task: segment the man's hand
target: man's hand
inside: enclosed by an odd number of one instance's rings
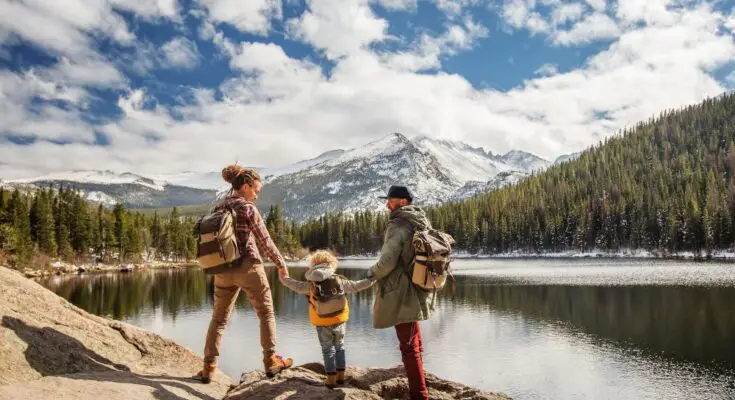
[[[278,268],[278,272],[281,279],[282,278],[289,277],[289,275],[288,271],[286,267],[281,267],[283,268]]]

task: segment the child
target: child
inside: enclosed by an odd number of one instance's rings
[[[299,281],[289,277],[287,271],[279,269],[280,281],[288,288],[298,293],[309,295],[309,312],[311,323],[316,327],[322,350],[327,378],[325,383],[328,388],[334,388],[337,384],[344,385],[346,363],[344,345],[344,338],[346,330],[346,323],[349,318],[349,308],[344,293],[355,293],[371,287],[374,282],[369,279],[358,281],[351,281],[335,273],[337,266],[337,258],[329,252],[321,250],[312,254],[309,261],[309,267],[305,275],[307,282]]]

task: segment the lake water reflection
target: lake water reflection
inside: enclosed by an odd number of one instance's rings
[[[445,378],[520,398],[651,399],[735,398],[735,265],[666,262],[616,261],[462,260],[455,263],[458,286],[456,299],[438,295],[436,316],[423,324],[426,370]],[[167,336],[201,354],[212,305],[212,282],[199,269],[190,269],[48,278],[40,282],[88,312],[122,320]],[[371,290],[350,296],[351,317],[346,340],[348,363],[367,367],[387,367],[402,362],[393,330],[374,330],[371,324],[373,294]],[[298,364],[322,359],[315,331],[308,321],[306,296],[293,294],[278,283],[275,270],[268,268],[277,315],[278,351],[293,357]],[[234,378],[247,369],[261,369],[257,319],[242,294],[225,333],[220,367]],[[370,261],[344,261],[340,273],[356,280],[363,277]],[[301,279],[304,269],[295,267],[290,275]]]

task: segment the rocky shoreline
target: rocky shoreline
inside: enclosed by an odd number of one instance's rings
[[[56,261],[43,269],[37,269],[25,268],[19,271],[27,278],[38,278],[50,276],[69,275],[87,273],[114,272],[119,272],[123,273],[148,270],[153,269],[180,268],[195,267],[199,266],[195,261],[179,262],[174,262],[154,261],[142,263],[131,263],[111,265],[109,264],[83,264],[77,265],[60,261]]]
[[[129,324],[92,315],[80,309],[17,271],[0,267],[0,398],[8,400],[25,399],[86,399],[93,400],[164,399],[179,400],[183,399],[228,400],[253,399],[407,399],[408,386],[402,367],[376,369],[351,367],[348,371],[348,383],[343,387],[332,391],[323,385],[323,365],[315,363],[307,364],[285,371],[273,379],[266,379],[261,371],[245,372],[238,383],[218,372],[211,384],[205,385],[192,378],[202,364],[201,358],[192,351],[168,339]],[[499,400],[509,398],[501,394],[490,393],[445,380],[429,374],[427,380],[431,399]]]

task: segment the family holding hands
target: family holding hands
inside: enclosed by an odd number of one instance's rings
[[[411,399],[428,399],[422,356],[423,349],[419,321],[428,319],[433,311],[433,299],[430,291],[417,289],[408,271],[410,265],[418,256],[412,242],[415,231],[426,231],[431,225],[422,209],[412,204],[413,198],[409,190],[402,186],[392,186],[384,198],[390,214],[379,259],[367,272],[364,280],[352,281],[337,274],[338,260],[332,253],[324,250],[313,252],[309,258],[309,265],[303,282],[290,277],[283,258],[269,235],[255,202],[261,189],[262,181],[256,171],[232,164],[222,170],[222,177],[233,186],[230,195],[218,203],[214,208],[227,209],[233,214],[225,229],[220,222],[216,230],[229,229],[234,239],[232,251],[215,239],[209,247],[203,238],[208,234],[200,232],[200,258],[205,266],[209,260],[225,260],[237,256],[237,266],[205,268],[205,272],[214,274],[214,302],[212,318],[207,332],[204,351],[204,366],[197,376],[205,383],[209,383],[216,369],[222,335],[240,290],[244,291],[258,317],[260,325],[260,339],[266,376],[272,377],[293,365],[293,360],[276,354],[276,326],[271,291],[258,246],[262,249],[278,269],[280,283],[295,292],[309,296],[309,319],[315,327],[323,355],[327,387],[332,388],[345,383],[346,358],[345,347],[346,324],[349,318],[349,307],[345,294],[358,292],[375,286],[377,290],[373,311],[373,325],[375,329],[395,328],[409,385]],[[204,254],[207,248],[211,248],[211,254]],[[432,275],[423,278],[426,282]]]

